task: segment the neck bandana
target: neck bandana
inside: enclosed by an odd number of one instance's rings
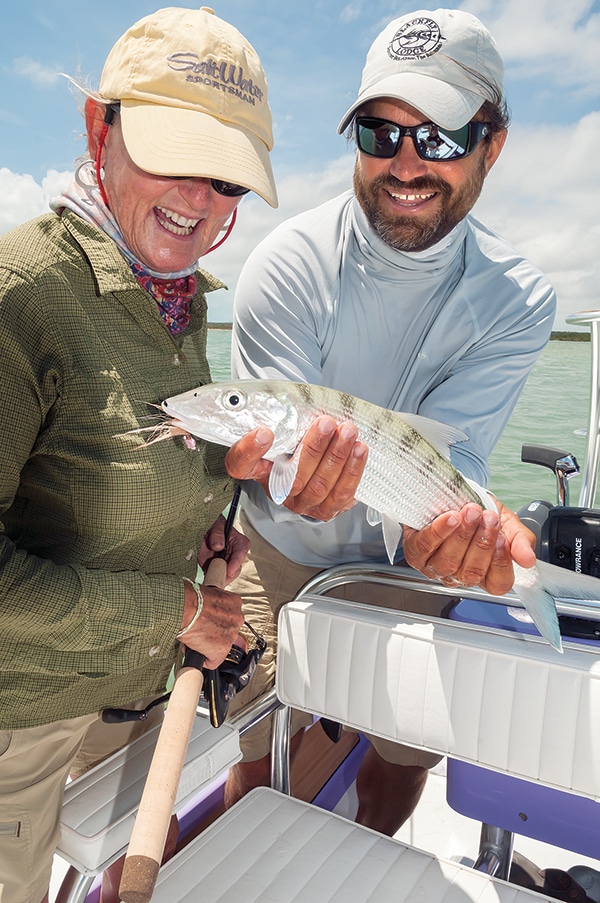
[[[141,286],[152,295],[158,306],[159,313],[170,333],[175,336],[189,325],[191,314],[191,303],[196,291],[196,279],[194,274],[197,268],[197,264],[178,272],[162,273],[151,270],[143,265],[128,248],[116,220],[104,203],[97,185],[92,161],[86,161],[78,167],[70,186],[63,193],[52,200],[49,207],[58,214],[66,207],[91,224],[105,232],[115,243],[129,264],[136,279]]]

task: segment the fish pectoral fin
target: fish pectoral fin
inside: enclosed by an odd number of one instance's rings
[[[390,563],[393,565],[396,551],[402,539],[403,531],[403,525],[383,514],[382,520],[383,534],[386,550]]]
[[[300,454],[301,443],[291,456],[286,454],[279,455],[275,459],[269,476],[268,487],[273,501],[277,504],[282,504],[288,496],[291,490],[297,474]]]

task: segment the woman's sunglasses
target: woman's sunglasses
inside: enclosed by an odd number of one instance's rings
[[[219,194],[226,197],[239,197],[249,193],[251,189],[238,184],[216,179],[211,179],[211,187]],[[168,176],[167,178],[174,180],[185,180],[189,178],[195,178],[192,176]]]
[[[216,179],[211,179],[211,184],[214,190],[221,195],[227,197],[238,197],[249,193],[250,189],[246,187],[234,183]]]
[[[456,130],[444,129],[432,122],[427,122],[411,127],[404,127],[386,120],[372,117],[357,117],[355,121],[355,137],[359,150],[368,155],[381,158],[393,158],[398,151],[406,134],[411,136],[417,155],[424,160],[453,160],[462,158],[472,153],[481,140],[490,133],[491,127],[489,123],[473,121]]]

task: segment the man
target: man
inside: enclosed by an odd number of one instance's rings
[[[549,338],[556,301],[549,282],[511,247],[469,214],[507,137],[508,118],[502,91],[503,63],[493,38],[477,18],[459,10],[418,11],[392,21],[375,40],[367,57],[358,98],[343,117],[338,132],[350,131],[357,145],[353,190],[280,226],[252,253],[239,280],[234,313],[233,374],[242,377],[280,377],[327,385],[392,409],[422,414],[462,429],[469,439],[452,448],[452,463],[469,478],[485,485],[489,474],[487,458],[507,421],[530,370]],[[266,632],[275,632],[277,609],[320,569],[347,561],[386,562],[381,526],[368,524],[362,504],[347,510],[347,499],[340,499],[341,514],[328,523],[313,523],[273,504],[259,486],[248,484],[242,524],[251,542],[251,553],[233,589],[244,597],[246,619]],[[469,504],[458,515],[449,511],[420,532],[405,528],[403,554],[409,564],[449,584],[480,585],[495,593],[505,593],[513,584],[512,559],[526,568],[534,562],[531,539],[513,514],[500,506],[500,516]],[[392,835],[414,809],[436,757],[374,739],[358,773],[358,821]],[[228,804],[269,778],[269,725],[247,738],[244,761],[230,774],[225,797]],[[252,694],[273,679],[275,663],[266,659],[262,676],[255,675]],[[365,589],[359,600],[399,604]]]

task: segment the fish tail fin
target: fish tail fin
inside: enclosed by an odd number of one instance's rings
[[[537,580],[529,585],[520,585],[515,583],[514,590],[517,595],[524,605],[541,635],[549,642],[551,646],[559,652],[563,651],[559,624],[554,597]]]

